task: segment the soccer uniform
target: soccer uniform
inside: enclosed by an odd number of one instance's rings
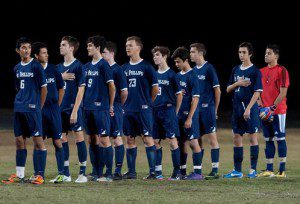
[[[62,138],[61,137],[62,129],[61,118],[61,114],[60,109],[58,103],[58,90],[63,88],[64,86],[64,82],[62,78],[61,74],[57,69],[55,65],[51,64],[46,64],[46,67],[44,68],[46,76],[47,88],[47,97],[44,106],[42,110],[43,126],[43,135],[44,137],[53,138],[54,140]]]
[[[233,133],[242,135],[246,133],[252,134],[258,132],[259,126],[259,117],[258,104],[256,103],[253,105],[250,111],[250,118],[247,120],[244,119],[243,115],[255,91],[256,92],[262,92],[261,74],[255,65],[251,65],[251,66],[245,69],[241,69],[241,65],[237,65],[239,66],[234,67],[231,74],[230,79],[228,83],[228,86],[238,81],[239,79],[250,80],[251,84],[246,87],[237,87],[234,91],[232,101],[233,108],[232,119],[232,125]]]
[[[193,69],[197,76],[199,84],[200,96],[198,105],[199,109],[199,117],[200,135],[202,135],[212,133],[216,131],[216,124],[215,101],[215,97],[214,88],[219,87],[219,83],[218,79],[217,74],[214,67],[210,63],[206,62],[201,66],[200,67],[196,66]]]

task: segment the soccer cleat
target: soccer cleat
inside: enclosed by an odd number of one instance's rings
[[[274,177],[275,175],[273,171],[266,170],[266,171],[261,172],[263,173],[258,174],[258,177]]]
[[[97,181],[100,182],[112,182],[113,180],[111,176],[109,176],[103,177],[105,176],[98,178]]]
[[[48,182],[52,183],[63,183],[64,181],[64,175],[60,175],[60,174],[53,179]]]
[[[156,180],[164,180],[164,176],[162,175],[157,175],[156,178]]]
[[[155,173],[151,173],[147,176],[142,178],[144,179],[142,180],[156,180],[156,176]]]
[[[126,172],[125,174],[124,172],[123,179],[137,179],[137,174],[135,173]]]
[[[79,174],[78,178],[75,180],[75,183],[86,183],[87,181],[87,177],[83,174]]]
[[[44,183],[44,180],[42,176],[40,175],[36,175],[38,176],[34,176],[32,181],[30,183],[38,185],[40,185]]]
[[[72,178],[71,180],[71,176],[68,176],[64,175],[63,180],[63,182],[71,182]]]
[[[257,177],[257,173],[256,170],[252,169],[251,168],[248,175],[247,173],[247,177],[250,178],[256,178]]]
[[[8,184],[13,183],[25,183],[25,179],[24,178],[20,178],[15,175],[17,174],[12,174],[8,179],[2,180],[2,183]]]
[[[202,174],[198,174],[194,172],[192,173],[186,177],[186,180],[203,180],[204,178],[204,176]]]
[[[219,179],[221,177],[217,174],[219,173],[214,172],[210,172],[210,174],[209,174],[204,178],[207,180]]]
[[[122,180],[122,174],[120,173],[114,173],[112,177],[113,180]]]
[[[230,173],[223,175],[223,178],[243,178],[243,173],[241,172],[239,172],[235,170],[231,171]]]
[[[180,178],[180,180],[186,180],[187,179],[187,175],[179,173],[178,175]]]
[[[173,172],[173,174],[171,175],[172,176],[167,179],[171,181],[176,180],[180,180],[181,176],[180,178],[181,175],[178,173]]]
[[[285,171],[281,171],[283,172],[279,172],[274,176],[277,178],[286,178],[287,177],[285,173]]]

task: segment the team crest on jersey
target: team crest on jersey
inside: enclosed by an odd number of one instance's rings
[[[47,78],[46,81],[47,84],[54,83],[55,81],[55,79],[53,78]]]
[[[127,71],[129,72],[125,71],[126,76],[143,76],[144,72],[142,71],[137,71],[129,70]]]
[[[186,82],[182,81],[180,81],[180,86],[186,87],[187,86]]]
[[[33,109],[37,107],[36,106],[35,104],[28,104],[28,107]]]
[[[101,102],[94,102],[95,106],[101,106]]]
[[[88,76],[98,76],[98,71],[94,71],[88,70],[87,75]]]
[[[148,105],[142,105],[142,109],[148,109]]]
[[[203,80],[205,80],[206,76],[205,78],[205,75],[198,75],[198,79]]]
[[[32,72],[20,72],[18,73],[17,74],[17,78],[24,77],[34,77],[34,73]]]
[[[159,78],[158,83],[164,85],[169,85],[171,83],[167,80],[160,80]]]

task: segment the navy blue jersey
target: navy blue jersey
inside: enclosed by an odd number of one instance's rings
[[[247,104],[250,102],[254,92],[258,91],[262,91],[262,88],[261,73],[258,68],[254,65],[252,65],[249,67],[245,69],[241,69],[241,65],[238,65],[233,68],[228,84],[228,86],[233,84],[239,80],[240,79],[250,80],[251,84],[247,87],[236,87],[234,91],[233,97],[233,101],[234,103],[238,103],[242,102]]]
[[[199,85],[196,74],[193,70],[194,69],[190,69],[190,70],[186,72],[182,72],[182,71],[177,74],[178,76],[181,89],[183,96],[182,103],[179,112],[179,116],[182,116],[187,114],[185,113],[189,113],[191,106],[192,98],[194,97],[198,97],[200,96],[199,89]],[[198,111],[198,105],[197,108],[195,112],[196,115]]]
[[[144,60],[141,61],[141,62],[133,64],[129,63],[124,64],[123,67],[126,76],[128,87],[128,96],[124,106],[124,111],[135,112],[139,112],[143,110],[147,110],[152,109],[152,97],[151,99],[152,86],[158,85],[157,76],[155,71],[152,65]]]
[[[58,70],[62,73],[66,71],[69,73],[74,73],[75,75],[75,79],[73,80],[66,80],[65,83],[64,90],[65,88],[65,93],[61,106],[61,110],[63,111],[73,109],[73,107],[75,103],[78,91],[78,87],[83,86],[85,86],[85,75],[83,66],[81,62],[76,59],[71,63],[66,66],[62,63],[58,65]],[[80,107],[82,107],[82,103],[81,102]]]
[[[14,105],[14,112],[34,112],[41,109],[41,99],[40,97],[41,87],[47,86],[45,74],[44,69],[40,63],[34,59],[31,59],[31,61],[25,64],[21,62],[14,67],[14,71],[16,79],[16,87],[18,92],[15,98]]]
[[[57,70],[56,66],[52,64],[47,64],[45,70],[47,86],[47,97],[45,102],[45,106],[50,106],[54,104],[58,105],[58,90],[63,88],[64,86],[64,81],[63,81],[61,73]]]
[[[175,72],[169,68],[166,71],[162,72],[157,71],[157,75],[159,87],[159,92],[154,102],[154,107],[157,107],[168,106],[168,104],[172,104],[172,105],[176,106],[176,94],[180,93],[181,91],[178,78]]]
[[[196,66],[193,69],[197,76],[199,84],[200,97],[199,100],[199,108],[204,107],[210,106],[215,104],[215,99],[214,88],[220,86],[215,68],[210,63],[206,62],[200,67]]]
[[[108,83],[113,81],[112,71],[107,61],[105,61],[102,57],[98,62],[92,63],[94,62],[90,62],[85,65],[86,81],[86,88],[84,98],[84,109],[87,110],[109,110],[109,92]]]
[[[111,64],[111,68],[113,72],[113,77],[116,89],[116,91],[114,103],[116,103],[121,104],[121,97],[120,93],[125,90],[127,89],[127,83],[125,74],[121,66],[116,63],[115,62],[112,66]]]

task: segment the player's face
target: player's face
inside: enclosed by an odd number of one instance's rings
[[[174,59],[175,65],[175,66],[181,70],[184,68],[184,61],[181,59],[177,57],[177,58]]]
[[[21,44],[21,45],[19,49],[17,49],[17,51],[19,54],[21,58],[29,58],[31,54],[31,44],[29,43],[25,43]]]
[[[37,56],[37,60],[42,63],[47,63],[48,61],[48,53],[47,48],[41,48],[39,54]]]
[[[192,62],[195,62],[199,59],[200,55],[199,50],[198,52],[197,48],[193,47],[191,47],[190,52],[190,57]]]
[[[153,54],[153,58],[155,65],[157,65],[161,64],[165,61],[166,61],[165,57],[162,56],[161,52],[158,51]]]
[[[110,52],[106,47],[103,51],[102,55],[105,60],[108,61],[113,58],[113,52]]]
[[[69,43],[67,41],[63,40],[62,40],[60,44],[60,53],[63,57],[64,56],[68,54],[73,52],[73,47],[70,47]]]
[[[94,56],[97,50],[97,49],[93,43],[88,43],[87,46],[88,56],[92,57],[93,56]]]
[[[126,42],[126,50],[127,56],[131,57],[132,56],[138,55],[141,49],[140,46],[137,45],[135,41],[136,40],[130,40]]]
[[[272,49],[266,49],[265,56],[265,62],[269,64],[270,63],[276,61],[278,59],[278,55],[275,54]]]
[[[240,47],[238,51],[239,56],[239,60],[240,58],[241,62],[244,62],[250,59],[251,55],[249,55],[249,52],[247,48],[245,47]]]

